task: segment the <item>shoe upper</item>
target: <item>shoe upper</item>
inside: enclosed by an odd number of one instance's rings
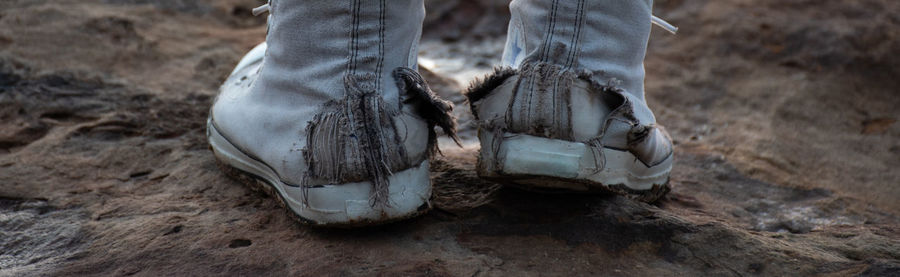
[[[552,1],[514,0],[510,6],[512,14],[503,59],[504,66],[471,87],[467,93],[472,108],[482,128],[585,143],[592,146],[628,151],[649,167],[660,164],[671,158],[673,148],[670,137],[656,121],[644,98],[644,70],[643,63],[650,31],[652,1]]]

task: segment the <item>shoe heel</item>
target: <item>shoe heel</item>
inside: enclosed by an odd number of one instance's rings
[[[547,192],[557,189],[572,191],[587,191],[592,189],[587,183],[576,180],[582,172],[594,168],[585,168],[584,164],[592,161],[589,148],[584,143],[566,141],[512,133],[480,133],[479,136],[483,143],[479,158],[478,169],[479,176],[502,183],[530,190],[537,190]],[[588,157],[591,161],[584,161]]]
[[[277,174],[262,162],[248,156],[231,144],[216,128],[210,121],[208,125],[207,134],[214,156],[227,175],[257,191],[261,191],[272,196],[301,223],[317,226],[342,228],[378,225],[414,217],[430,210],[431,186],[428,161],[424,161],[419,165],[396,172],[388,178],[389,184],[388,206],[378,207],[371,205],[370,199],[372,184],[368,181],[354,183],[330,184],[322,182],[305,190],[298,186],[284,183]]]
[[[524,135],[507,135],[502,140],[497,159],[501,173],[513,175],[537,175],[564,178],[578,178],[582,158],[588,149],[584,144]]]
[[[488,132],[480,130],[481,149],[477,166],[479,176],[495,182],[533,191],[552,193],[575,193],[613,192],[622,194],[647,202],[655,201],[667,191],[668,176],[671,169],[671,160],[661,166],[651,168],[643,164],[630,153],[626,151],[604,148],[596,149],[584,143],[546,138],[522,134],[502,132]]]

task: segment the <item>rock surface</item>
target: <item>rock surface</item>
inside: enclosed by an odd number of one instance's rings
[[[478,146],[460,92],[470,78],[486,72],[499,58],[507,14],[504,1],[430,1],[422,53],[426,75],[441,95],[456,102],[466,148],[444,147],[444,156],[433,162],[436,208],[425,217],[381,227],[356,230],[312,229],[293,222],[275,202],[225,177],[217,168],[205,142],[204,121],[216,89],[243,53],[264,38],[264,17],[252,17],[249,10],[262,2],[249,0],[195,1],[86,0],[82,1],[12,0],[0,2],[0,276],[89,275],[241,275],[526,276],[549,275],[825,275],[900,276],[900,155],[899,97],[900,77],[900,2],[887,0],[833,1],[782,0],[746,1],[657,0],[655,13],[682,28],[676,37],[654,29],[647,60],[647,94],[660,122],[675,136],[677,162],[672,177],[673,193],[656,205],[636,203],[614,195],[541,195],[506,188],[479,180],[472,169]]]

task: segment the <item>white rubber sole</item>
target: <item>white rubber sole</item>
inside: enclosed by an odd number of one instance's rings
[[[265,183],[270,188],[262,188],[278,196],[290,211],[299,217],[305,223],[324,226],[354,226],[375,225],[416,216],[430,209],[431,184],[429,174],[429,165],[427,160],[417,166],[395,173],[389,177],[389,206],[374,208],[370,201],[372,182],[362,182],[339,184],[316,185],[304,190],[299,186],[286,184],[270,166],[249,156],[230,143],[227,139],[218,132],[211,120],[208,120],[207,129],[208,140],[216,158],[222,163],[249,175],[254,179]],[[252,182],[251,178],[237,177],[245,182]]]
[[[672,156],[656,166],[648,167],[629,152],[606,148],[600,149],[603,154],[595,154],[591,147],[583,143],[552,139],[520,134],[508,133],[497,134],[479,130],[479,138],[482,146],[478,163],[478,172],[481,177],[529,189],[552,191],[564,191],[587,192],[599,189],[638,194],[653,191],[666,186],[672,166]],[[605,159],[598,162],[594,159]]]

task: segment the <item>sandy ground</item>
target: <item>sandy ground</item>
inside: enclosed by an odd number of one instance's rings
[[[445,156],[433,162],[436,208],[424,217],[382,227],[357,230],[315,230],[293,222],[272,200],[225,177],[217,168],[205,141],[204,122],[216,89],[243,53],[264,39],[264,18],[250,16],[255,0],[52,0],[8,0],[0,2],[0,276],[90,275],[513,276],[566,275],[826,275],[900,276],[900,149],[900,11],[900,2],[889,0],[831,1],[783,0],[747,1],[658,0],[655,13],[682,28],[677,36],[654,28],[647,60],[647,94],[659,120],[675,137],[677,162],[672,177],[673,193],[653,206],[610,195],[586,196],[532,194],[480,181],[472,171],[477,146],[460,92],[471,78],[488,71],[501,52],[506,13],[504,1],[430,1],[421,56],[428,80],[443,96],[456,102],[466,148],[444,147]]]

